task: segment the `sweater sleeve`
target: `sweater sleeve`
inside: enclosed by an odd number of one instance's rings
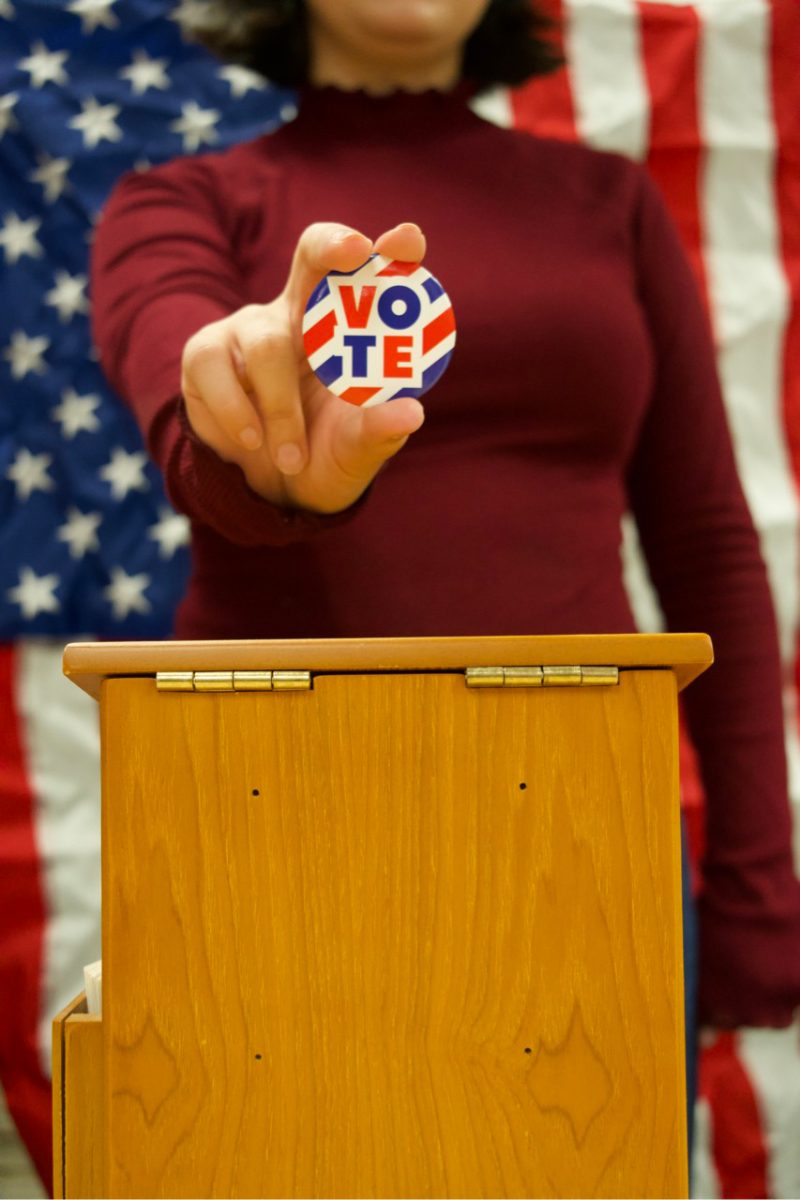
[[[629,497],[650,569],[670,630],[708,632],[715,648],[715,665],[687,689],[685,704],[688,722],[698,752],[707,799],[707,845],[700,902],[700,1019],[719,1026],[787,1024],[800,1000],[800,885],[793,870],[791,824],[784,753],[780,663],[775,618],[759,544],[739,481],[716,370],[711,336],[703,305],[677,235],[656,186],[642,173],[636,225],[640,297],[651,330],[655,364],[653,392],[629,468]]]
[[[363,504],[366,495],[345,512],[325,515],[275,506],[251,490],[240,467],[222,460],[195,435],[187,419],[180,391],[181,356],[186,340],[205,325],[221,319],[250,302],[226,227],[226,216],[213,177],[201,160],[180,160],[149,172],[125,176],[112,194],[95,235],[92,257],[93,333],[107,378],[133,411],[152,457],[163,473],[167,492],[175,508],[241,546],[284,545],[345,522]]]

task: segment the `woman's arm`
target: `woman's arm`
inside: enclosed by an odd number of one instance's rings
[[[717,376],[708,322],[679,240],[655,186],[642,174],[636,229],[640,295],[652,334],[656,370],[652,397],[629,469],[629,495],[650,569],[670,630],[709,632],[714,643],[716,665],[687,690],[685,704],[691,733],[698,751],[707,798],[707,846],[700,903],[701,933],[700,1016],[707,1024],[787,1024],[800,1000],[800,884],[794,874],[783,736],[780,663],[775,618],[759,544],[740,485]]]
[[[360,410],[336,398],[315,379],[303,355],[300,323],[308,294],[329,269],[352,270],[367,258],[374,243],[355,231],[336,225],[311,225],[300,237],[284,291],[263,303],[250,303],[237,264],[209,167],[200,160],[184,160],[141,176],[128,176],[114,192],[97,233],[93,258],[94,329],[106,374],[134,411],[175,506],[238,545],[284,544],[346,520],[382,465],[423,421],[423,408],[411,397],[377,409]],[[406,223],[381,235],[374,247],[397,258],[421,259],[426,245],[418,227]]]

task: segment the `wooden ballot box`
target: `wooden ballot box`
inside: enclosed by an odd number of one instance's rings
[[[687,1190],[676,693],[712,661],[705,635],[511,638],[73,645],[65,651],[65,673],[100,700],[102,729],[103,1018],[68,1009],[55,1024],[56,1194],[119,1197],[373,1197],[682,1196]]]

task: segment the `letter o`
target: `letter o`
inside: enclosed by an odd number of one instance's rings
[[[398,284],[387,288],[381,293],[378,302],[378,313],[384,324],[390,328],[397,330],[406,329],[415,324],[421,313],[421,302],[415,291],[406,285]],[[404,305],[404,311],[398,313],[393,310],[396,304]]]

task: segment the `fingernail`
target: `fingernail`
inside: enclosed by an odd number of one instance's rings
[[[262,442],[262,436],[259,430],[253,426],[248,426],[241,430],[239,435],[239,439],[242,445],[246,448],[252,450],[258,449]]]
[[[336,234],[333,239],[334,244],[341,244],[353,238],[359,238],[366,241],[365,236],[354,230],[345,230]]]
[[[276,463],[280,471],[285,474],[293,474],[297,473],[301,470],[303,463],[303,456],[300,447],[295,444],[287,443],[280,446],[276,453]]]

